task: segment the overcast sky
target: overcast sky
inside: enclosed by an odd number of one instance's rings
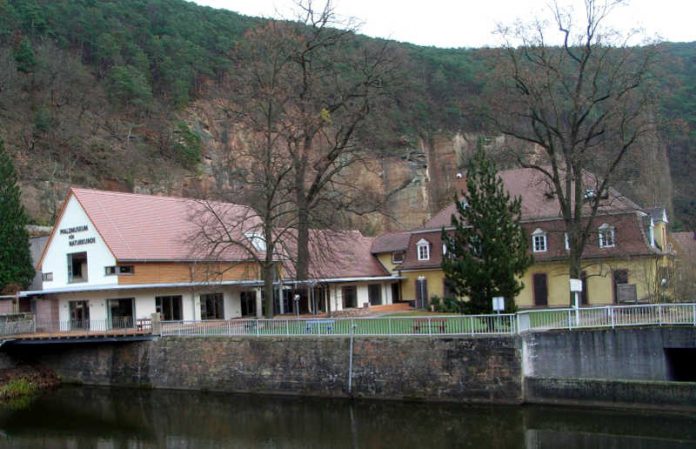
[[[518,18],[528,20],[537,13],[548,9],[548,0],[334,0],[337,13],[343,17],[353,17],[361,22],[360,32],[370,36],[381,37],[423,45],[443,47],[471,47],[492,46],[500,44],[493,32],[497,23],[509,24]],[[696,0],[631,0],[629,5],[618,8],[612,15],[612,27],[624,29],[641,28],[651,37],[658,36],[665,40],[677,42],[696,41]],[[291,17],[295,0],[194,0],[199,4],[228,9],[250,16],[277,17]],[[579,6],[579,0],[560,0],[566,3],[571,2]]]

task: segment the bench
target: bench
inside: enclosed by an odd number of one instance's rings
[[[335,320],[310,320],[306,322],[305,333],[313,333],[320,334],[324,331],[323,333],[333,333],[334,323],[335,325]]]
[[[443,334],[445,331],[447,319],[443,318],[415,318],[413,321],[413,332],[416,333],[438,331]]]

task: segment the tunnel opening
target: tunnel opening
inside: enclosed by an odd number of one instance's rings
[[[696,382],[696,348],[664,348],[667,363],[669,380],[673,381],[690,382]]]

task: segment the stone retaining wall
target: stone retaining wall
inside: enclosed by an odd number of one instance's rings
[[[350,342],[348,338],[306,337],[300,338],[272,337],[250,338],[212,337],[206,338],[166,337],[155,341],[111,344],[93,344],[18,346],[11,351],[14,357],[42,364],[54,370],[64,381],[96,385],[113,385],[252,393],[289,394],[340,397],[354,396],[367,398],[496,403],[522,403],[522,376],[519,343],[517,337],[471,338],[358,338],[354,339],[352,391],[348,391],[349,354]]]

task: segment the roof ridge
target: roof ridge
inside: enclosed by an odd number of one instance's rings
[[[116,191],[95,189],[79,187],[71,187],[75,191],[90,192],[104,195],[121,196],[132,196],[145,197],[153,199],[158,199],[180,201],[209,201],[193,198],[189,198],[185,197],[164,195],[141,193]],[[225,203],[228,204],[237,204],[235,203]]]

